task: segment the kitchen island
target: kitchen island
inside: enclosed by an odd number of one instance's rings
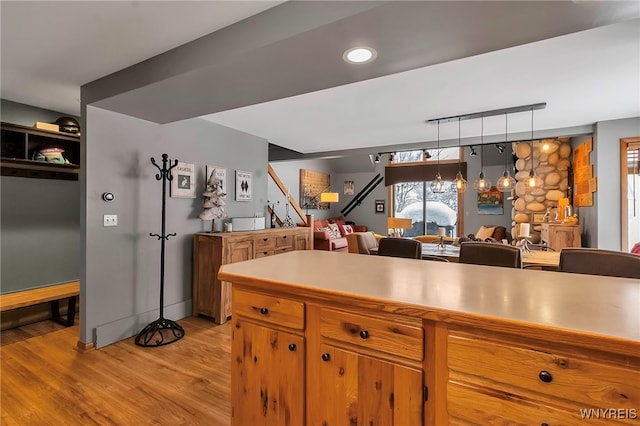
[[[315,251],[299,251],[220,267],[219,278],[233,284],[232,398],[233,425],[367,425],[524,424],[557,425],[580,424],[590,415],[592,424],[638,424],[640,416],[640,280],[594,276]]]

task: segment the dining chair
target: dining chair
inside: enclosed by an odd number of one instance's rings
[[[520,248],[502,244],[482,242],[465,242],[460,244],[460,250],[459,263],[516,268],[523,268],[522,254]]]
[[[371,250],[378,248],[378,243],[373,232],[367,231],[369,232],[355,232],[347,235],[348,253],[371,254]]]
[[[396,238],[389,237],[387,238],[382,238],[379,243],[378,250],[378,255],[382,256],[399,257],[404,258],[421,259],[422,255],[422,244],[418,241],[412,239]]]
[[[426,260],[444,262],[450,262],[448,259],[440,256],[434,255],[426,255],[426,254],[421,256],[422,260]]]
[[[560,253],[559,272],[565,272],[617,277],[632,278],[640,279],[640,255],[617,251],[589,248],[563,248]]]

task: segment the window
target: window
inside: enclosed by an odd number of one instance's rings
[[[454,237],[463,232],[461,228],[462,206],[462,195],[452,189],[439,194],[431,191],[431,180],[417,181],[397,182],[392,185],[393,213],[395,217],[412,218],[412,229],[405,231],[404,236],[437,235],[440,227],[445,228],[446,235]],[[432,171],[437,164],[437,150],[399,152],[394,154],[394,167],[406,167],[400,163],[408,163],[425,162],[429,163]],[[457,166],[460,156],[460,151],[457,147],[440,149],[440,162],[449,169],[453,168],[453,173],[457,172]],[[448,179],[442,167],[441,172],[446,183],[445,188],[453,188],[453,178]],[[428,152],[432,158],[425,159],[424,152]],[[427,176],[435,178],[436,171]]]

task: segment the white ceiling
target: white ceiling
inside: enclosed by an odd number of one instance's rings
[[[536,130],[590,125],[597,121],[640,116],[640,20],[635,20],[533,43],[302,95],[209,115],[205,119],[263,137],[279,145],[306,153],[430,141],[437,139],[437,126],[426,124],[425,120],[542,102],[547,102],[547,108],[534,112],[534,126]],[[531,114],[526,112],[510,115],[508,127],[510,133],[531,130]],[[505,116],[484,119],[484,134],[505,134]],[[480,119],[461,122],[461,138],[481,135]],[[440,133],[441,139],[457,138],[458,126],[456,122],[441,125]]]
[[[423,123],[428,119],[541,102],[547,102],[547,108],[535,113],[535,130],[589,125],[593,122],[640,115],[640,2],[569,2],[594,10],[592,27],[631,18],[636,19],[536,42],[447,61],[403,72],[397,70],[416,68],[405,64],[412,61],[399,55],[405,49],[414,55],[422,42],[452,50],[471,47],[470,40],[442,40],[445,29],[454,33],[456,28],[440,28],[434,39],[413,39],[408,42],[412,49],[398,48],[388,55],[396,62],[386,62],[387,69],[395,68],[397,73],[300,95],[208,115],[207,119],[266,139],[275,144],[305,153],[405,144],[436,139],[437,127]],[[1,98],[72,114],[79,114],[80,86],[272,7],[282,2],[250,1],[158,1],[81,1],[61,2],[2,1],[0,5],[1,25]],[[530,114],[520,113],[509,117],[509,133],[529,131],[531,126]],[[485,120],[485,134],[504,134],[504,116]],[[462,124],[462,137],[480,134],[480,120],[470,120]],[[457,124],[442,124],[441,139],[457,137]],[[569,24],[572,16],[550,16],[548,20]],[[446,2],[437,7],[459,7],[453,12],[460,16],[461,2]],[[540,2],[538,9],[556,7],[558,2]],[[385,51],[380,47],[378,61],[385,61]],[[348,30],[355,33],[359,26],[351,25]]]

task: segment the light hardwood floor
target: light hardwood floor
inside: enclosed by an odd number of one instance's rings
[[[231,321],[221,326],[202,318],[189,317],[179,321],[186,331],[184,339],[170,345],[154,348],[137,347],[132,338],[83,354],[74,350],[79,334],[78,325],[21,341],[0,347],[0,380],[1,424],[5,426],[50,425],[230,425],[230,365]]]

